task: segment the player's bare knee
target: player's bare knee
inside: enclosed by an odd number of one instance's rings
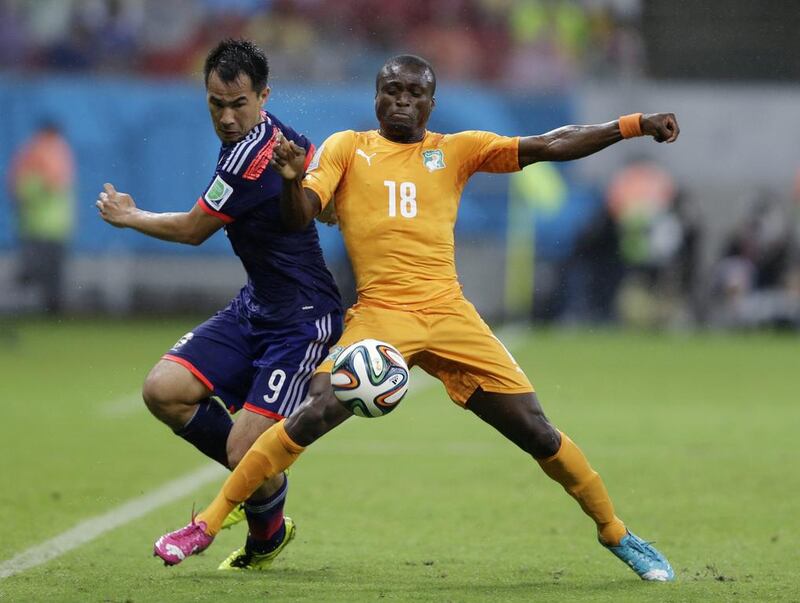
[[[560,433],[547,419],[542,413],[536,413],[530,420],[527,439],[525,448],[534,458],[539,459],[547,458],[556,454],[560,448],[561,438]]]
[[[143,400],[148,408],[156,417],[174,428],[180,427],[193,416],[195,404],[210,395],[210,390],[202,383],[186,368],[178,364],[161,359],[150,371],[145,379],[142,389]]]
[[[187,412],[187,406],[196,403],[199,399],[190,399],[180,386],[167,374],[159,370],[157,365],[148,374],[142,386],[142,395],[144,403],[153,415],[174,428],[182,426],[174,422],[184,419]]]
[[[535,393],[523,396],[523,403],[519,405],[518,419],[524,427],[524,441],[522,447],[535,458],[540,459],[550,457],[557,453],[560,447],[560,432],[549,422]]]
[[[157,371],[153,368],[147,376],[142,387],[142,397],[145,404],[152,414],[159,418],[168,413],[170,402],[167,398],[165,384]]]

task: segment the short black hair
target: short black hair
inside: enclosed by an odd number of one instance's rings
[[[380,79],[390,67],[395,66],[415,68],[421,71],[426,71],[430,73],[432,84],[432,95],[435,91],[436,85],[436,76],[432,66],[427,60],[416,55],[408,54],[401,54],[389,58],[380,69],[376,77],[376,92],[377,92]]]
[[[53,116],[47,115],[40,118],[37,124],[37,131],[44,131],[58,133],[62,133],[62,126]]]
[[[251,41],[244,39],[236,39],[228,38],[223,40],[207,54],[204,69],[204,79],[207,87],[210,73],[215,70],[223,82],[234,82],[242,72],[249,76],[252,82],[253,91],[259,92],[266,87],[269,73],[268,62],[264,51]]]

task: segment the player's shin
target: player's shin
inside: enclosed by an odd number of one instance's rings
[[[584,512],[595,521],[601,541],[606,544],[617,545],[626,533],[625,525],[615,514],[613,504],[601,478],[592,468],[582,451],[562,431],[561,436],[561,446],[556,454],[548,458],[537,460],[547,475],[562,485],[569,494],[577,500]]]
[[[207,398],[198,402],[196,412],[189,421],[180,429],[174,431],[174,433],[193,445],[204,454],[228,468],[229,466],[226,447],[228,436],[233,426],[233,421],[225,408],[213,398]]]
[[[197,520],[206,523],[206,534],[217,535],[224,519],[236,505],[249,498],[264,480],[274,476],[288,468],[298,457],[305,448],[296,444],[285,431],[283,419],[263,433],[254,443],[228,478],[212,503],[197,516]]]

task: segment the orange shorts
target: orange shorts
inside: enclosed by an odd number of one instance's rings
[[[400,351],[410,366],[418,366],[442,382],[452,400],[462,407],[478,387],[488,392],[509,394],[534,392],[531,383],[503,344],[497,339],[470,302],[461,297],[430,308],[408,311],[356,304],[346,314],[344,331],[332,353],[318,368],[317,372],[331,372],[334,354],[344,347],[363,339],[372,338],[388,342]]]

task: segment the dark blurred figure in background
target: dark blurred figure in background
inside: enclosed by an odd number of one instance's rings
[[[793,186],[789,221],[791,224],[790,247],[791,246],[789,271],[787,279],[787,292],[789,296],[794,302],[798,310],[796,317],[796,326],[800,329],[800,168],[798,168]]]
[[[676,247],[665,273],[666,287],[671,294],[681,300],[682,319],[689,322],[697,322],[702,318],[703,304],[699,282],[701,259],[701,246],[703,239],[703,225],[701,216],[697,213],[697,206],[693,203],[684,190],[679,190],[672,204],[672,214],[679,225],[680,233],[680,242]]]
[[[616,321],[616,296],[625,271],[624,263],[621,256],[618,227],[607,206],[604,205],[577,238],[575,245],[565,265],[566,290],[563,320],[568,323],[610,324]]]
[[[793,283],[793,223],[787,209],[775,193],[768,190],[758,191],[751,202],[749,211],[727,239],[720,259],[714,269],[713,288],[715,310],[709,318],[714,325],[728,327],[761,327],[766,326],[791,328],[800,326],[800,299]]]
[[[645,159],[637,159],[624,167],[612,178],[607,194],[608,207],[619,232],[620,253],[624,264],[624,276],[616,303],[621,321],[626,324],[644,327],[681,326],[695,322],[696,291],[695,283],[701,232],[698,220],[691,205],[680,192],[671,174],[661,165]]]
[[[62,135],[58,125],[51,121],[44,121],[33,137],[18,150],[12,160],[9,185],[11,197],[16,207],[20,255],[19,264],[19,280],[22,285],[35,288],[39,307],[48,313],[60,313],[63,307],[62,286],[68,243],[73,230],[74,214],[74,189],[75,171],[73,153],[68,143]]]

